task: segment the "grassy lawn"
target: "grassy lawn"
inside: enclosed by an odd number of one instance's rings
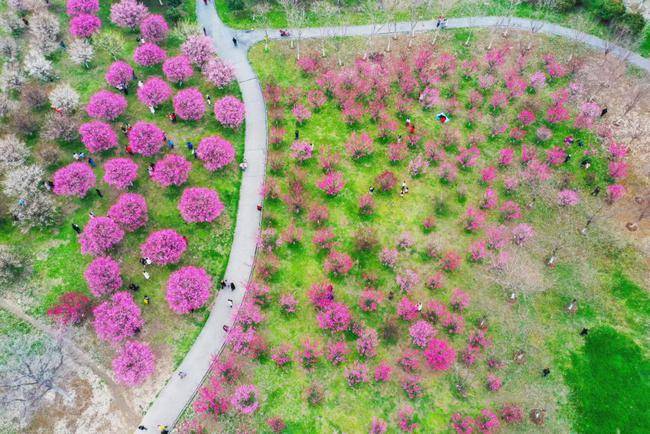
[[[403,94],[394,80],[384,110],[400,127],[386,139],[378,138],[378,124],[365,115],[352,126],[344,121],[339,104],[330,92],[327,102],[298,127],[290,110],[294,100],[307,105],[306,92],[320,87],[316,81],[321,71],[337,68],[333,56],[318,60],[324,64],[314,76],[301,72],[287,43],[277,42],[266,53],[261,45],[251,48],[250,57],[262,83],[282,86],[283,119],[271,124],[286,130],[283,142],[270,148],[268,177],[279,186],[280,198],[265,201],[263,227],[281,235],[293,224],[303,231],[301,243],[280,245],[257,261],[258,280],[267,257],[278,256],[278,270],[268,281],[272,301],[263,311],[265,318],[258,330],[270,350],[253,362],[246,356],[225,353],[222,360],[232,356],[243,372],[237,384],[256,384],[260,394],[260,409],[250,417],[228,412],[215,424],[211,417],[197,419],[211,431],[234,432],[244,426],[266,432],[266,419],[279,416],[287,425],[286,432],[367,432],[373,416],[387,420],[390,432],[397,432],[395,413],[407,403],[414,408],[419,432],[448,432],[451,415],[456,412],[474,417],[486,406],[496,412],[506,403],[515,403],[523,409],[523,425],[509,425],[505,431],[524,432],[538,429],[528,419],[528,412],[537,407],[546,410],[545,432],[593,432],[600,419],[598,385],[605,381],[613,393],[626,394],[628,386],[636,389],[631,396],[646,396],[645,386],[603,378],[609,366],[616,377],[647,372],[647,357],[638,342],[645,342],[643,324],[648,324],[647,291],[633,282],[648,270],[640,253],[615,236],[607,222],[591,228],[585,238],[577,230],[602,199],[587,194],[596,186],[610,183],[603,149],[593,132],[574,128],[570,121],[551,124],[541,118],[551,93],[570,83],[570,77],[548,80],[548,88],[519,97],[499,112],[480,105],[484,118],[468,122],[468,94],[477,87],[478,72],[465,79],[457,72],[436,82],[442,98],[454,97],[460,102],[449,124],[440,124],[433,116],[442,109],[422,110],[416,99],[424,84],[407,94],[407,114],[396,113],[396,103]],[[503,200],[513,200],[522,206],[523,220],[534,228],[535,239],[524,247],[508,248],[510,265],[500,272],[487,262],[471,263],[467,248],[485,234],[471,233],[462,227],[466,207],[478,205],[486,188],[479,180],[479,169],[495,162],[500,149],[513,146],[519,153],[520,143],[504,135],[490,135],[491,120],[512,121],[522,107],[534,107],[541,112],[522,141],[533,145],[540,155],[570,135],[576,140],[566,149],[575,157],[554,169],[552,178],[538,191],[524,184],[512,194],[505,191],[502,180],[519,172],[516,167],[501,169],[494,187]],[[407,297],[417,303],[436,300],[448,306],[453,287],[470,294],[471,306],[464,311],[465,331],[450,336],[438,326],[437,338],[447,339],[460,354],[480,318],[488,318],[490,345],[469,368],[460,360],[447,372],[432,372],[420,356],[421,366],[416,372],[424,393],[419,399],[409,400],[399,384],[408,376],[396,363],[403,352],[414,348],[409,339],[409,323],[397,317],[397,304],[404,295],[395,278],[406,269],[416,270],[421,279]],[[335,299],[349,306],[355,323],[378,330],[380,342],[376,357],[363,359],[356,352],[356,335],[349,330],[338,335],[321,329],[307,293],[313,284],[326,280],[333,282]],[[459,170],[456,182],[441,182],[437,163],[415,178],[408,173],[408,160],[423,152],[424,143],[438,140],[451,129],[458,130],[462,139],[447,150],[447,158],[454,159],[471,135],[483,134],[479,167]],[[326,205],[330,215],[324,226],[333,228],[336,250],[350,255],[354,262],[349,274],[338,278],[323,270],[327,254],[311,243],[317,229],[306,217],[314,205]],[[486,31],[451,31],[442,46],[456,57],[456,64],[483,56],[490,37]],[[314,369],[304,369],[297,357],[306,338],[318,342],[324,351],[331,342],[344,340],[351,351],[342,366],[335,366],[322,357]],[[432,242],[462,255],[459,271],[445,273],[442,289],[426,289],[424,281],[441,268],[425,251]],[[343,373],[355,360],[368,364],[370,378],[379,361],[386,360],[395,368],[390,383],[370,382],[351,388]],[[335,169],[343,173],[346,185],[336,197],[328,197],[314,185],[324,175],[318,160],[331,152],[342,156]],[[540,53],[589,55],[557,39],[541,38],[522,73],[526,76],[542,68]],[[368,216],[359,214],[358,201],[385,169],[395,173],[398,183],[393,192],[374,192],[375,212]],[[388,147],[404,129],[406,116],[414,122],[420,141],[408,150],[406,159],[391,164],[387,159]],[[609,427],[635,428],[631,418],[642,413],[644,404],[619,405],[608,410]],[[368,133],[373,140],[374,153],[358,160],[350,159],[344,145],[351,133]],[[381,264],[378,257],[381,247],[392,247],[405,231],[413,236],[414,246],[401,251],[394,271]],[[314,157],[301,164],[290,157],[295,128],[301,139],[314,144]],[[591,365],[614,352],[635,354],[629,367],[613,370],[618,358],[585,376]],[[360,293],[370,286],[385,296],[376,312],[364,312],[359,305]],[[580,192],[581,204],[567,210],[556,205],[557,190],[568,186]],[[365,39],[346,39],[339,45],[345,65],[351,65],[355,53],[364,52]],[[289,184],[300,179],[306,196],[304,209],[297,214],[286,203],[292,194]],[[396,44],[393,55],[384,53],[384,64],[399,64],[400,55],[411,56],[431,36],[423,36],[410,51]],[[293,362],[281,368],[268,356],[282,344],[290,346]],[[373,231],[378,244],[367,252],[356,248],[357,233],[369,229]],[[279,297],[291,293],[298,301],[296,314],[287,314],[279,307]],[[306,403],[306,390],[315,384],[323,389],[323,401],[315,407]],[[580,139],[593,154],[589,171],[580,167]],[[502,389],[493,393],[485,387],[488,373],[503,379]],[[553,138],[543,143],[536,139],[533,131],[542,125],[553,130]],[[550,269],[544,262],[561,238],[558,265]],[[601,349],[602,334],[609,326],[618,340]],[[486,224],[513,226],[491,211]],[[302,56],[315,56],[320,46],[306,43]],[[513,354],[520,349],[526,352],[525,364],[513,363]],[[432,215],[437,222],[431,231],[423,229],[422,221]],[[564,309],[576,298],[580,309],[572,316]],[[410,192],[400,198],[399,186],[405,179]],[[489,368],[487,360],[501,361],[501,369]],[[579,335],[583,326],[592,330],[587,339]],[[389,324],[395,324],[396,336],[386,335]],[[511,290],[517,294],[516,303],[507,302]],[[463,396],[456,390],[459,383],[467,390]],[[227,397],[233,385],[223,384]],[[551,375],[542,377],[542,370],[548,367]],[[471,36],[471,48],[462,44]],[[535,195],[534,207],[526,207]]]
[[[125,156],[126,137],[118,130],[122,122],[134,123],[140,119],[156,123],[177,146],[172,152],[185,156],[193,164],[188,182],[180,187],[163,188],[148,179],[147,167],[159,158],[134,157],[139,166],[139,177],[129,191],[140,193],[146,198],[149,210],[149,224],[133,233],[127,234],[119,247],[110,254],[120,262],[125,287],[133,281],[142,287],[134,297],[141,306],[146,323],[142,337],[160,351],[160,357],[172,359],[177,365],[189,349],[207,317],[209,305],[192,314],[182,316],[172,313],[165,299],[165,288],[168,275],[182,266],[193,265],[204,267],[217,283],[224,272],[230,251],[239,196],[240,174],[235,164],[221,171],[212,173],[204,169],[202,163],[191,156],[185,145],[188,140],[196,144],[205,136],[219,135],[232,142],[239,160],[243,154],[244,128],[235,131],[219,126],[209,105],[202,121],[172,123],[165,116],[173,110],[171,100],[165,103],[153,114],[137,99],[135,82],[129,88],[127,111],[113,123],[121,141],[119,147],[93,156],[98,166],[95,172],[98,187],[105,195],[101,199],[92,191],[83,199],[59,198],[60,219],[54,227],[24,233],[13,226],[10,218],[0,219],[0,243],[19,246],[33,260],[33,273],[24,293],[30,300],[31,314],[41,318],[62,294],[71,291],[89,293],[82,273],[92,258],[81,254],[77,237],[71,226],[73,222],[83,227],[89,219],[89,211],[103,216],[121,193],[102,182],[104,160],[116,156]],[[84,122],[88,120],[83,109],[90,95],[101,89],[108,89],[103,76],[114,59],[102,49],[96,47],[96,56],[89,69],[73,64],[65,53],[57,52],[53,60],[61,82],[67,82],[81,94],[81,115]],[[188,238],[189,246],[180,263],[173,266],[157,267],[150,270],[151,280],[143,279],[139,247],[150,232],[171,227]],[[177,207],[183,189],[189,186],[208,187],[217,190],[225,206],[225,212],[212,224],[188,224],[183,221]],[[149,76],[164,77],[160,66],[145,68],[137,66],[132,59],[138,33],[126,31],[110,24],[110,2],[102,2],[99,16],[103,23],[102,31],[118,33],[123,43],[120,57],[132,65],[137,76],[144,81]],[[205,95],[210,95],[213,100],[228,94],[241,95],[235,83],[224,89],[217,89],[202,80],[201,72],[195,70],[194,76],[182,87],[196,87]],[[62,151],[62,157],[47,169],[51,172],[73,161],[72,154],[85,149],[79,141],[55,143]],[[182,40],[172,34],[163,46],[169,56],[178,54]],[[50,144],[49,138],[36,135],[26,140],[34,154],[42,147]],[[67,19],[62,1],[53,1],[53,8],[62,21],[62,31],[67,32]],[[164,11],[156,0],[147,3],[153,13]],[[194,2],[186,2],[186,9],[191,20],[194,16]],[[40,119],[51,111],[47,108],[33,113]],[[141,305],[145,294],[152,299],[148,306]],[[174,92],[182,88],[172,85]]]

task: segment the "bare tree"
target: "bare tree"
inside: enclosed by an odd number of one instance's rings
[[[255,4],[252,9],[252,20],[264,29],[265,34],[264,43],[264,50],[268,52],[269,46],[269,36],[268,32],[269,26],[269,19],[268,14],[270,11],[270,7],[268,3],[264,2]]]
[[[49,339],[29,334],[16,334],[10,335],[3,335],[0,339],[0,351],[3,356],[0,369],[0,411],[9,419],[13,419],[22,427],[27,424],[48,392],[53,391],[69,399],[65,391],[58,386],[63,362],[63,355],[59,344]]]
[[[400,10],[402,5],[401,0],[381,0],[382,7],[385,12],[389,29],[392,23],[393,29],[392,36],[388,40],[386,51],[389,52],[391,51],[391,44],[392,40],[397,40],[397,22]]]
[[[631,110],[632,110],[642,101],[646,100],[650,95],[650,87],[647,83],[641,82],[637,82],[633,88],[628,94],[628,98],[624,108],[623,116],[627,116]]]
[[[30,266],[27,257],[15,248],[8,245],[4,245],[0,244],[0,292],[8,287],[9,285],[14,284],[22,280],[28,273]]]
[[[284,11],[287,21],[289,25],[295,33],[296,39],[295,37],[297,52],[296,59],[300,59],[300,49],[302,32],[302,28],[306,21],[306,10],[300,0],[279,0],[279,2]],[[294,48],[294,38],[290,42],[291,48]]]
[[[366,49],[364,53],[364,59],[367,58],[375,36],[381,29],[383,25],[385,14],[383,8],[378,0],[365,0],[362,5],[364,13],[370,23],[371,29],[366,42]]]
[[[314,2],[311,8],[315,15],[321,18],[322,22],[320,42],[321,46],[321,56],[326,57],[326,45],[329,38],[331,36],[328,31],[328,26],[332,25],[334,19],[341,10],[327,0],[320,0],[315,2]]]
[[[410,37],[408,47],[411,47],[414,39],[415,34],[415,30],[419,21],[423,16],[425,12],[429,2],[426,0],[408,0],[409,24],[409,33]]]

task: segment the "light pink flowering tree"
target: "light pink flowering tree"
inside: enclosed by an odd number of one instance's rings
[[[164,61],[166,57],[166,53],[164,49],[153,43],[148,42],[138,46],[134,51],[133,59],[137,64],[141,66],[148,67],[160,64]]]
[[[221,201],[217,192],[210,188],[188,188],[184,190],[178,205],[178,208],[184,221],[188,223],[201,222],[211,222],[220,216],[224,209],[224,205]]]
[[[200,120],[204,115],[206,108],[203,96],[199,90],[195,88],[190,88],[179,91],[174,97],[173,100],[174,110],[180,119],[194,121]]]
[[[226,166],[234,161],[235,153],[233,146],[229,141],[218,136],[211,136],[209,137],[205,137],[200,141],[196,151],[199,159],[203,162],[206,169],[210,171],[216,171]]]
[[[212,39],[206,36],[198,35],[190,35],[182,45],[181,48],[182,53],[190,59],[192,63],[199,67],[201,67],[214,56],[214,48]]]
[[[132,232],[144,226],[148,221],[148,209],[146,201],[142,195],[134,193],[124,193],[118,197],[117,201],[109,209],[107,215],[112,219],[125,231]]]
[[[131,186],[137,177],[138,165],[129,158],[114,158],[107,161],[104,165],[104,172],[103,181],[109,185],[118,189],[124,190]]]
[[[564,189],[559,191],[557,195],[557,200],[558,204],[562,207],[568,207],[577,205],[580,201],[580,197],[577,191],[572,190],[568,189]]]
[[[121,291],[112,295],[110,299],[93,308],[93,326],[97,335],[101,339],[112,343],[117,344],[134,335],[139,332],[144,323],[142,318],[140,309],[134,301],[132,296],[129,292]]]
[[[183,314],[191,312],[204,306],[211,294],[212,285],[212,280],[208,273],[202,268],[188,266],[180,269],[171,274],[167,282],[166,299],[171,309],[178,314]]]
[[[148,344],[135,341],[127,341],[119,352],[117,356],[112,362],[112,366],[117,382],[124,384],[130,387],[141,385],[146,379],[152,375],[155,368],[155,360],[154,355]]]
[[[124,232],[111,218],[100,216],[92,218],[84,228],[83,232],[79,235],[79,241],[81,245],[81,254],[88,254],[96,256],[104,254],[119,243],[124,236]]]
[[[139,101],[148,107],[156,107],[171,98],[172,90],[166,82],[160,78],[156,77],[151,77],[137,90],[137,94]]]
[[[88,164],[79,162],[74,162],[57,170],[53,176],[53,180],[54,186],[53,191],[56,195],[67,196],[74,196],[82,198],[86,195],[89,189],[95,186],[96,178],[91,168]]]
[[[187,248],[187,242],[185,238],[172,229],[164,229],[150,234],[146,240],[140,247],[141,253],[143,257],[150,258],[153,263],[157,265],[164,265],[177,263]]]
[[[161,186],[166,187],[173,185],[178,186],[184,184],[187,180],[192,167],[192,164],[182,156],[175,154],[167,154],[164,158],[155,163],[152,174],[152,179]]]
[[[168,81],[181,85],[193,75],[193,68],[190,59],[184,55],[179,55],[181,56],[170,57],[165,60],[162,66],[163,73]]]
[[[81,125],[79,131],[81,142],[85,145],[89,152],[94,153],[103,151],[117,147],[118,141],[117,135],[109,124],[101,121],[91,121]]]
[[[125,110],[128,104],[126,98],[119,94],[105,90],[100,90],[91,96],[87,105],[86,106],[86,111],[89,117],[106,120],[113,120],[120,116]]]
[[[127,28],[135,30],[145,17],[149,14],[149,10],[145,5],[134,0],[121,0],[120,2],[112,4],[110,12],[110,18],[113,23],[120,27]]]
[[[169,27],[163,16],[156,14],[150,14],[140,22],[140,32],[145,41],[156,43],[162,42],[166,39],[169,29]]]
[[[84,277],[92,294],[97,297],[112,293],[118,290],[122,285],[122,279],[120,273],[120,267],[118,263],[110,257],[97,257],[89,264],[84,273]]]
[[[68,0],[66,3],[66,11],[69,16],[75,16],[81,14],[96,14],[99,10],[99,0]]]
[[[342,172],[337,171],[333,171],[326,174],[317,182],[317,187],[327,194],[329,196],[336,196],[343,189],[345,185],[345,181]]]
[[[155,124],[143,121],[137,121],[128,133],[129,144],[134,152],[146,157],[151,157],[160,151],[163,145],[164,133]]]
[[[202,73],[206,81],[218,88],[224,88],[234,81],[235,77],[232,67],[219,58],[213,57],[202,66]]]
[[[327,306],[327,308],[320,312],[317,316],[318,323],[321,329],[329,330],[336,333],[345,331],[349,328],[352,317],[349,309],[346,304],[334,302]]]
[[[217,120],[222,125],[233,129],[238,128],[243,123],[245,115],[245,107],[242,101],[233,96],[226,96],[214,102],[214,113]]]

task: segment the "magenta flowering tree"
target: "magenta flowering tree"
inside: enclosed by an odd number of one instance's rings
[[[185,238],[172,229],[164,229],[150,234],[146,240],[140,247],[141,253],[143,257],[150,258],[153,263],[157,265],[164,265],[177,263],[187,248],[187,242]]]
[[[122,95],[105,90],[100,90],[91,96],[87,105],[86,106],[87,115],[93,118],[101,119],[110,121],[115,119],[123,113],[127,107],[127,100]]]
[[[174,110],[178,117],[184,120],[196,121],[202,118],[206,109],[203,96],[199,90],[195,88],[190,88],[179,91],[174,97],[173,100]]]
[[[156,14],[150,14],[140,22],[140,31],[142,38],[148,42],[158,43],[165,40],[169,31],[169,27],[163,16]]]
[[[326,358],[335,366],[345,362],[350,351],[347,345],[344,341],[337,341],[328,345],[327,349]]]
[[[412,325],[409,329],[409,335],[411,338],[413,344],[417,346],[422,348],[426,347],[430,339],[435,335],[436,331],[432,325],[428,322],[424,320],[419,320]]]
[[[118,140],[117,135],[109,124],[101,121],[91,121],[81,125],[79,131],[81,142],[85,145],[89,152],[94,153],[103,151],[114,148],[118,145]]]
[[[190,35],[187,39],[181,46],[182,53],[190,59],[192,63],[199,67],[201,67],[209,60],[213,57],[215,51],[212,39],[206,36],[198,35]]]
[[[75,16],[81,14],[96,14],[99,10],[99,0],[68,0],[66,3],[66,11],[69,16]]]
[[[577,191],[572,190],[568,189],[564,189],[559,191],[557,195],[557,202],[559,206],[564,207],[569,207],[577,205],[580,201],[580,197]]]
[[[84,39],[89,38],[101,28],[102,22],[96,15],[82,13],[75,16],[70,20],[69,27],[70,34],[74,37]]]
[[[178,205],[178,208],[184,221],[188,223],[201,222],[209,222],[213,221],[220,216],[224,209],[224,205],[221,201],[217,192],[211,189],[205,188],[188,188],[184,190]]]
[[[233,162],[234,161],[235,153],[233,146],[229,141],[218,136],[212,136],[208,137],[205,137],[200,141],[196,151],[198,158],[203,162],[206,169],[210,171],[215,171],[220,169]]]
[[[333,332],[342,332],[348,330],[352,319],[350,311],[346,304],[334,302],[329,304],[326,308],[317,315],[318,322],[321,329],[329,330]]]
[[[397,424],[399,429],[403,432],[409,433],[414,431],[419,426],[415,421],[415,413],[413,408],[409,405],[405,405],[398,411],[397,416]]]
[[[131,186],[137,177],[138,165],[129,158],[114,158],[107,161],[104,165],[104,172],[103,181],[109,185],[118,189],[123,190]]]
[[[626,191],[625,186],[618,184],[612,184],[607,186],[606,193],[606,200],[608,204],[612,204],[617,201],[625,195]]]
[[[345,144],[345,147],[349,155],[353,160],[357,160],[361,158],[365,157],[369,155],[373,152],[373,144],[372,140],[366,133],[362,133],[358,134],[353,132],[350,136],[348,140]]]
[[[392,367],[386,361],[382,361],[376,366],[374,374],[374,378],[376,382],[386,382],[390,381],[391,376],[392,372]]]
[[[120,266],[115,260],[110,257],[97,257],[89,264],[84,273],[84,277],[92,294],[97,297],[113,293],[119,289],[122,285],[122,279],[120,273]]]
[[[396,282],[402,291],[409,293],[411,291],[419,284],[420,280],[419,276],[416,271],[410,269],[406,269],[399,273],[396,277]]]
[[[259,408],[258,396],[258,392],[254,385],[241,385],[236,389],[231,397],[230,402],[233,409],[242,414],[247,415],[252,414]]]
[[[281,308],[284,313],[290,314],[295,313],[298,302],[295,297],[291,294],[283,294],[280,298],[279,303]]]
[[[354,387],[362,383],[365,383],[369,381],[368,372],[368,368],[366,364],[357,362],[355,361],[353,365],[345,368],[344,372],[347,382],[350,387]]]
[[[134,73],[133,69],[127,62],[121,61],[114,61],[109,67],[105,75],[105,79],[107,83],[111,86],[115,88],[122,89],[126,88],[130,82],[134,79]]]
[[[234,81],[235,77],[232,67],[219,58],[213,57],[203,65],[202,70],[203,77],[211,84],[220,89],[225,87]]]
[[[352,259],[347,254],[333,250],[328,254],[328,255],[325,261],[324,268],[326,272],[332,274],[336,276],[340,276],[348,274],[351,269],[353,265]]]
[[[164,158],[155,163],[151,177],[155,182],[164,187],[167,187],[172,185],[179,186],[185,183],[187,180],[192,167],[192,164],[182,156],[175,154],[167,154]]]
[[[160,151],[163,145],[164,137],[163,131],[155,125],[155,124],[143,121],[137,121],[128,133],[129,144],[134,152],[146,157],[151,157]]]
[[[110,299],[100,304],[93,309],[93,326],[97,335],[101,339],[112,343],[117,344],[134,335],[139,332],[144,323],[142,318],[140,309],[134,301],[132,296],[129,292],[121,291],[112,295]]]
[[[139,101],[148,107],[156,107],[171,98],[172,90],[170,86],[163,80],[157,77],[151,77],[137,90],[137,94]]]
[[[82,254],[88,254],[96,256],[104,254],[120,242],[124,236],[124,232],[111,218],[101,216],[92,218],[84,228],[83,232],[80,234],[79,239]]]
[[[168,81],[181,85],[191,77],[194,73],[190,59],[184,55],[178,55],[180,56],[170,57],[165,60],[162,66],[163,73]]]
[[[116,377],[116,381],[130,387],[141,385],[148,378],[152,375],[155,368],[155,360],[154,355],[148,344],[135,341],[127,341],[119,352],[117,356],[112,362],[112,367]]]
[[[171,309],[178,314],[185,314],[191,312],[204,306],[210,297],[213,283],[211,277],[203,268],[188,266],[180,269],[171,274],[167,282],[166,299]]]
[[[292,143],[291,148],[291,157],[299,162],[303,162],[309,160],[312,156],[314,148],[312,144],[307,141],[301,140],[297,140]]]
[[[477,429],[482,433],[487,434],[492,434],[498,431],[500,424],[497,415],[488,409],[484,409],[480,411],[480,415],[476,417],[475,421]]]
[[[345,181],[343,177],[343,173],[338,171],[333,171],[324,175],[317,183],[317,187],[327,194],[329,196],[336,196],[343,189],[345,185]]]
[[[124,193],[118,197],[117,201],[109,209],[107,215],[125,231],[132,232],[146,225],[148,218],[148,209],[146,201],[142,195],[134,193]]]
[[[119,27],[128,28],[134,31],[142,21],[149,13],[148,8],[143,4],[134,0],[121,0],[120,2],[112,4],[110,12],[110,20]]]
[[[245,115],[245,107],[242,101],[235,97],[229,95],[215,101],[214,106],[214,113],[217,120],[222,125],[233,129],[237,128],[243,123]]]
[[[448,370],[452,365],[456,357],[456,352],[447,341],[434,338],[432,338],[423,353],[426,361],[431,369],[438,371]]]
[[[148,67],[160,64],[164,61],[166,57],[166,53],[164,49],[153,43],[147,42],[137,47],[134,52],[133,58],[136,63],[141,66]]]
[[[308,107],[302,104],[295,104],[292,109],[292,113],[295,118],[297,123],[301,124],[305,121],[311,118],[312,114]]]
[[[57,170],[53,176],[53,180],[54,186],[53,191],[56,195],[67,196],[74,196],[82,198],[86,195],[89,189],[95,186],[96,178],[94,173],[88,164],[79,162],[74,162]]]
[[[377,356],[377,349],[379,345],[378,333],[375,329],[371,328],[366,328],[361,331],[356,342],[356,347],[358,352],[361,357],[370,358]]]

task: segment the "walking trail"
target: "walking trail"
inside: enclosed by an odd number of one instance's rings
[[[233,66],[246,109],[244,157],[248,164],[248,169],[243,172],[234,238],[225,276],[226,281],[235,282],[237,288],[233,293],[228,289],[220,291],[213,305],[209,318],[184,360],[160,392],[142,419],[141,425],[154,430],[161,425],[173,427],[194,396],[208,372],[214,356],[220,353],[226,339],[223,325],[232,326],[232,322],[245,294],[245,288],[252,273],[261,218],[257,205],[262,203],[261,190],[264,180],[267,144],[267,127],[266,112],[260,83],[247,58],[248,49],[254,44],[262,41],[267,33],[263,30],[237,31],[229,28],[220,20],[211,1],[206,5],[201,1],[196,1],[197,20],[213,40],[218,55]],[[468,17],[448,19],[447,28],[476,28],[497,26],[558,36],[582,43],[600,51],[607,52],[640,68],[650,72],[650,60],[596,37],[551,23],[512,17]],[[315,38],[342,36],[386,35],[396,33],[424,32],[436,29],[436,21],[419,22],[412,28],[411,23],[406,22],[387,25],[369,25],[319,28],[289,29],[290,37]],[[279,31],[268,30],[269,39],[280,39]],[[234,46],[232,38],[237,37],[238,45]],[[232,299],[234,306],[230,309],[228,299]],[[179,372],[185,372],[184,378],[180,378]]]

